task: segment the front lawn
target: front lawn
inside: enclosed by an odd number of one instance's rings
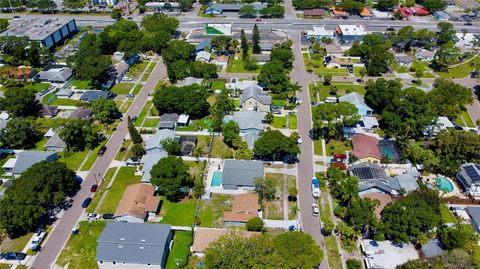
[[[475,126],[475,125],[471,117],[468,112],[469,111],[462,111],[462,112],[458,117],[457,115],[457,119],[455,122],[463,126],[466,125],[467,127],[474,128]],[[462,120],[462,117],[465,122],[465,124]]]
[[[202,199],[201,203],[200,210],[198,217],[200,221],[200,226],[205,227],[213,228],[214,227],[223,227],[223,212],[231,210],[233,203],[233,199],[232,195],[218,194],[212,194],[211,199]]]
[[[83,151],[72,153],[64,151],[58,154],[60,158],[59,159],[60,162],[65,162],[68,168],[72,169],[73,171],[77,171],[80,167],[80,166],[86,157],[89,151],[90,150],[86,149]]]
[[[75,100],[67,98],[55,98],[55,100],[49,105],[56,106],[79,106],[83,103],[79,100]]]
[[[349,82],[346,82],[342,83],[331,83],[333,84],[327,86],[322,83],[317,83],[318,91],[318,96],[320,101],[324,101],[327,97],[332,96],[333,96],[330,92],[332,87],[335,87],[337,90],[337,96],[341,96],[345,95],[349,93],[356,92],[362,95],[365,95],[366,91],[365,86],[361,84],[360,85],[348,83]],[[314,84],[309,85],[311,98],[312,100],[316,100],[314,92],[315,86]]]
[[[139,61],[129,68],[129,70],[126,76],[131,78],[134,79],[138,79],[139,77],[147,66],[148,65],[148,61]]]
[[[349,141],[340,141],[332,139],[331,139],[327,145],[326,144],[326,148],[327,156],[331,156],[335,153],[340,153],[345,154],[346,151],[352,149]]]
[[[196,199],[193,198],[185,199],[177,203],[168,201],[165,197],[161,197],[161,209],[160,211],[161,223],[165,224],[169,224],[175,226],[186,226],[190,227],[193,224],[195,211]]]
[[[56,262],[57,265],[71,269],[98,268],[97,262],[95,260],[97,244],[97,240],[106,225],[107,222],[101,221],[83,221],[79,223],[79,233],[76,235],[71,235]]]
[[[23,250],[33,235],[33,233],[26,233],[28,234],[12,239],[8,238],[8,236],[4,236],[6,237],[1,241],[0,246],[0,252],[11,252],[9,251],[19,252],[23,251]]]
[[[314,140],[314,154],[317,155],[323,155],[322,140],[320,139],[318,140]]]
[[[297,129],[297,115],[290,115],[289,120],[289,129],[295,129],[293,130]]]
[[[96,208],[106,190],[107,187],[113,177],[114,174],[117,169],[116,167],[113,167],[108,169],[105,175],[104,179],[99,185],[96,192],[95,193],[92,198],[91,202],[86,210],[87,213],[93,213]]]
[[[271,125],[272,127],[277,128],[286,128],[286,117],[280,116],[275,116],[273,121]]]
[[[81,90],[88,89],[92,89],[96,88],[94,86],[90,84],[90,81],[74,80],[73,80],[67,85],[70,87],[77,87],[75,88]]]
[[[132,143],[132,140],[128,139],[130,140],[123,141],[122,144],[121,148],[120,148],[115,157],[115,160],[121,161],[124,160],[125,156],[126,156],[129,149]]]
[[[135,176],[134,174],[137,167],[121,167],[117,174],[111,187],[108,191],[105,198],[102,203],[97,213],[103,214],[108,213],[114,213],[122,196],[123,196],[125,190],[127,186],[132,184],[139,183],[141,179],[141,176]]]
[[[152,127],[152,128],[157,126],[160,120],[160,118],[147,118],[144,123],[143,126],[144,127]]]
[[[122,95],[127,94],[131,91],[132,87],[136,84],[132,83],[125,82],[121,82],[116,84],[112,87],[111,92],[112,92],[118,95]]]
[[[214,90],[223,90],[225,87],[225,81],[221,80],[213,80],[211,84],[211,89]]]
[[[28,89],[32,89],[36,91],[34,92],[39,92],[48,89],[51,85],[48,83],[28,83],[26,84],[25,84],[24,88]]]
[[[459,78],[463,78],[468,77],[470,73],[474,70],[474,66],[475,62],[479,62],[480,61],[480,57],[475,56],[477,57],[476,58],[470,61],[454,67],[453,68],[449,68],[446,72],[437,72],[438,75],[444,78],[453,78],[451,79]]]
[[[190,253],[190,247],[193,243],[192,232],[188,231],[174,231],[174,239],[173,246],[168,256],[166,265],[166,269],[171,269],[184,268],[187,264]],[[176,264],[178,260],[178,265]]]

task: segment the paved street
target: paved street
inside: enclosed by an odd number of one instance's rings
[[[328,268],[327,260],[323,237],[320,231],[320,223],[319,218],[312,215],[311,205],[316,202],[311,193],[311,180],[314,175],[313,164],[313,142],[309,136],[309,131],[312,127],[312,123],[308,85],[311,80],[311,75],[306,72],[303,62],[303,58],[301,54],[300,41],[298,33],[292,32],[290,34],[293,41],[293,51],[295,56],[293,73],[292,71],[291,76],[292,82],[297,82],[302,86],[302,90],[298,95],[302,100],[302,104],[297,108],[298,120],[298,131],[302,138],[303,142],[300,146],[301,153],[299,157],[297,184],[298,190],[300,217],[301,225],[303,232],[310,234],[321,247],[324,251],[324,258],[320,267],[324,269]]]
[[[107,144],[107,150],[103,156],[98,158],[87,177],[85,178],[81,189],[74,198],[73,206],[65,212],[64,216],[60,220],[48,238],[42,250],[37,257],[31,268],[38,269],[45,269],[51,267],[64,246],[77,222],[84,210],[81,206],[84,199],[91,196],[90,187],[92,185],[105,174],[109,166],[122,144],[123,140],[128,132],[126,116],[136,116],[143,107],[147,99],[159,80],[167,76],[165,67],[162,60],[160,60],[145,83],[142,89],[137,96],[127,112],[124,116],[124,120],[118,125],[117,129],[112,135]]]

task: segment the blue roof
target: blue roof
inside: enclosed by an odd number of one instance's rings
[[[206,47],[211,47],[211,43],[208,39],[207,41],[203,41],[199,43],[196,47],[196,51],[199,52],[197,51],[205,50]]]

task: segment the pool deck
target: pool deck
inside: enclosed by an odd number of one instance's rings
[[[437,189],[439,190],[441,196],[444,197],[462,197],[464,196],[457,185],[456,181],[453,180],[445,176],[441,175],[433,174],[431,174],[427,176],[423,176],[423,181],[428,184],[433,186]],[[437,181],[436,183],[437,176],[443,178],[447,180],[452,184],[453,188],[452,192],[444,192],[437,187]]]

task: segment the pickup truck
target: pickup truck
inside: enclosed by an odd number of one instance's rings
[[[312,178],[312,193],[313,197],[318,198],[320,195],[320,185],[319,187],[320,182],[317,178],[313,177],[315,178]]]

